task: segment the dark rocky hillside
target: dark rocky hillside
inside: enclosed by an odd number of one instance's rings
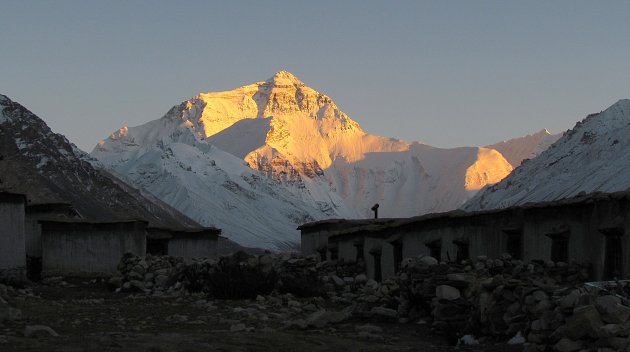
[[[152,226],[181,227],[198,227],[197,223],[157,199],[149,198],[111,174],[96,168],[91,164],[94,160],[67,140],[63,135],[52,132],[45,122],[21,105],[4,96],[0,94],[0,189],[27,194],[30,204],[53,202],[71,202],[83,217],[91,220],[108,221],[133,218],[149,221]]]

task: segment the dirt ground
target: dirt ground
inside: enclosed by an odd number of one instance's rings
[[[298,314],[289,307],[274,309],[252,300],[227,301],[211,300],[201,295],[161,298],[110,292],[104,283],[75,280],[63,286],[34,285],[28,291],[34,295],[23,294],[12,297],[10,304],[22,310],[23,319],[0,326],[0,351],[140,351],[144,352],[241,351],[488,351],[521,351],[522,347],[486,341],[476,346],[453,346],[444,336],[432,333],[428,324],[403,324],[352,319],[318,329],[287,328],[287,322]],[[53,329],[59,336],[55,337],[42,331],[26,338],[25,327],[34,325],[44,325]]]

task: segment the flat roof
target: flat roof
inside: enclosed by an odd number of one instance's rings
[[[5,192],[3,191],[1,192],[0,193],[0,202],[18,203],[22,203],[26,204],[27,200],[26,195],[18,193]]]
[[[119,227],[123,227],[128,228],[132,227],[145,230],[148,222],[144,220],[135,220],[137,219],[114,221],[98,221],[78,219],[60,219],[58,220],[41,220],[37,221],[42,225],[42,230],[62,230],[75,229],[90,228],[95,229],[104,228],[109,229]]]
[[[175,237],[187,237],[191,238],[198,237],[220,237],[222,230],[218,228],[214,227],[192,228],[171,228],[149,227],[147,230],[147,236],[152,239],[167,239]]]
[[[394,228],[426,222],[453,219],[460,219],[474,217],[489,216],[503,213],[544,209],[552,207],[575,206],[580,206],[599,201],[630,199],[630,191],[619,191],[621,192],[604,193],[598,192],[557,200],[543,202],[529,203],[521,205],[509,207],[484,210],[468,212],[463,210],[457,209],[452,211],[439,213],[431,213],[413,217],[388,219],[391,221],[379,223],[375,219],[358,221],[346,220],[347,228],[336,231],[329,237],[332,239],[338,239],[347,235],[353,235],[359,232],[375,235],[381,232]],[[328,224],[333,223],[342,223],[344,219],[336,219],[334,220],[327,220],[305,224],[298,228],[315,228],[319,226],[324,227]]]
[[[350,226],[359,226],[368,224],[381,223],[385,223],[396,220],[396,218],[380,218],[376,219],[372,218],[366,219],[329,219],[312,222],[303,224],[298,226],[297,230],[310,230],[314,229],[321,228],[333,227],[337,225]]]
[[[59,202],[54,203],[44,203],[30,204],[26,206],[26,213],[31,212],[52,211],[62,211],[75,210],[71,203]]]
[[[214,232],[222,233],[221,232],[222,230],[218,228],[214,227],[210,227],[188,228],[179,228],[157,227],[148,227],[147,230],[152,231],[150,230],[167,231],[172,232],[191,233]]]

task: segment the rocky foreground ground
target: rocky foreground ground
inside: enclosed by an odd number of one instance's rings
[[[499,259],[491,259],[483,256],[455,263],[445,263],[426,256],[404,259],[397,274],[380,282],[367,278],[363,261],[321,261],[318,256],[300,257],[289,254],[276,255],[268,254],[254,255],[238,252],[221,258],[192,260],[165,256],[124,256],[118,267],[119,275],[106,279],[47,278],[42,282],[19,289],[2,285],[0,291],[0,351],[360,351],[446,351],[450,350],[519,351],[630,351],[630,287],[627,282],[589,283],[590,267],[584,264],[539,261],[523,262],[506,255]]]
[[[389,312],[381,312],[369,317],[358,318],[343,312],[348,307],[318,298],[297,298],[289,294],[273,294],[255,299],[227,300],[210,299],[203,293],[156,297],[137,293],[115,293],[101,280],[56,279],[22,289],[0,286],[2,297],[1,311],[5,319],[0,328],[0,351],[183,351],[442,351],[461,350],[480,351],[484,350],[501,351],[506,350],[519,351],[523,347],[488,341],[476,346],[454,346],[444,334],[432,331],[428,323],[398,324]]]

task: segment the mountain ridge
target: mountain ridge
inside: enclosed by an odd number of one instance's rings
[[[92,220],[103,221],[113,221],[127,219],[139,219],[148,221],[152,226],[169,227],[196,227],[200,225],[164,203],[150,201],[138,191],[129,186],[123,189],[116,179],[92,166],[93,159],[61,135],[53,132],[46,123],[23,106],[4,95],[0,95],[0,153],[3,157],[0,161],[0,187],[6,190],[26,194],[30,204],[57,202],[70,202],[82,216]]]
[[[575,124],[574,128],[564,133],[562,137],[538,156],[524,163],[502,181],[481,191],[461,207],[466,210],[476,210],[500,208],[532,202],[558,200],[578,195],[582,193],[623,191],[630,188],[630,180],[626,176],[630,170],[630,156],[626,152],[630,146],[630,141],[627,137],[630,133],[630,99],[621,99],[602,112],[590,115]]]

